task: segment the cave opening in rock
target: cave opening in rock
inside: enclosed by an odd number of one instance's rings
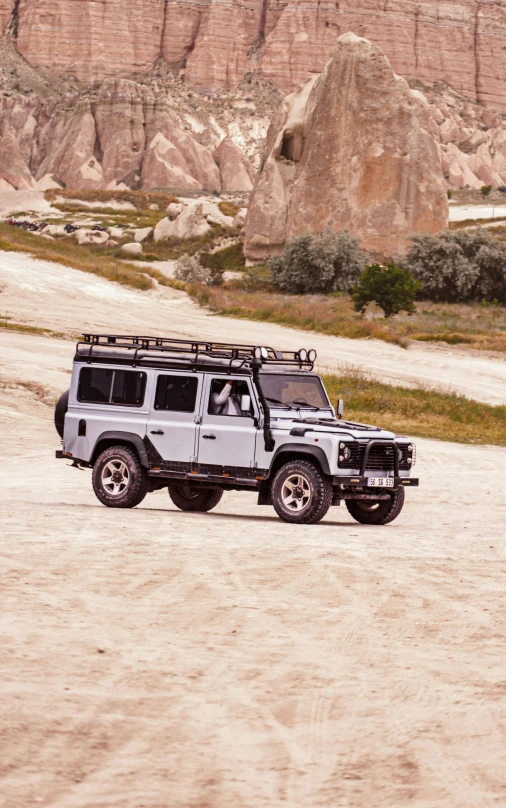
[[[293,162],[299,162],[302,156],[304,147],[304,138],[300,132],[284,132],[281,150],[281,156],[287,160]]]

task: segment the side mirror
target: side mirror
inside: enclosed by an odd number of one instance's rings
[[[242,395],[241,398],[241,410],[244,414],[248,414],[248,416],[251,412],[251,396],[249,395]]]
[[[344,411],[344,402],[343,398],[338,400],[337,409],[337,418],[340,419],[343,417]]]

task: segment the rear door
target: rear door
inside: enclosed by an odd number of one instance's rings
[[[202,389],[202,374],[174,371],[158,372],[155,383],[153,400],[147,427],[147,436],[164,461],[170,461],[188,464],[195,462],[196,450],[197,425]]]
[[[234,379],[235,400],[239,403],[241,394],[248,394],[251,398],[252,404],[250,414],[245,414],[238,411],[234,414],[220,414],[213,404],[213,397],[219,394],[230,378],[207,374],[204,385],[202,408],[202,422],[199,429],[198,450],[198,465],[209,465],[229,468],[250,469],[254,467],[258,429],[255,424],[255,417],[258,418],[258,405],[249,379]]]

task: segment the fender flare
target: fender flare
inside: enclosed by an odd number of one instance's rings
[[[323,449],[319,447],[294,443],[285,443],[278,447],[273,457],[272,463],[269,472],[269,477],[271,474],[271,470],[279,457],[285,454],[296,454],[302,456],[302,460],[310,457],[316,460],[324,473],[331,476],[330,468],[327,457]]]
[[[108,431],[101,434],[95,443],[90,459],[90,464],[93,464],[97,458],[97,449],[102,441],[118,441],[119,443],[130,444],[134,446],[138,453],[141,464],[146,468],[150,466],[145,445],[142,438],[138,434],[120,431]]]

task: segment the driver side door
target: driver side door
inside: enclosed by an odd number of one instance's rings
[[[198,445],[198,466],[216,466],[233,469],[250,469],[255,467],[257,441],[259,430],[256,425],[259,414],[258,405],[249,379],[234,379],[241,393],[249,395],[252,403],[250,413],[233,414],[218,414],[213,411],[212,395],[214,390],[222,388],[231,378],[208,375],[205,380],[203,395],[202,420],[199,428]]]

